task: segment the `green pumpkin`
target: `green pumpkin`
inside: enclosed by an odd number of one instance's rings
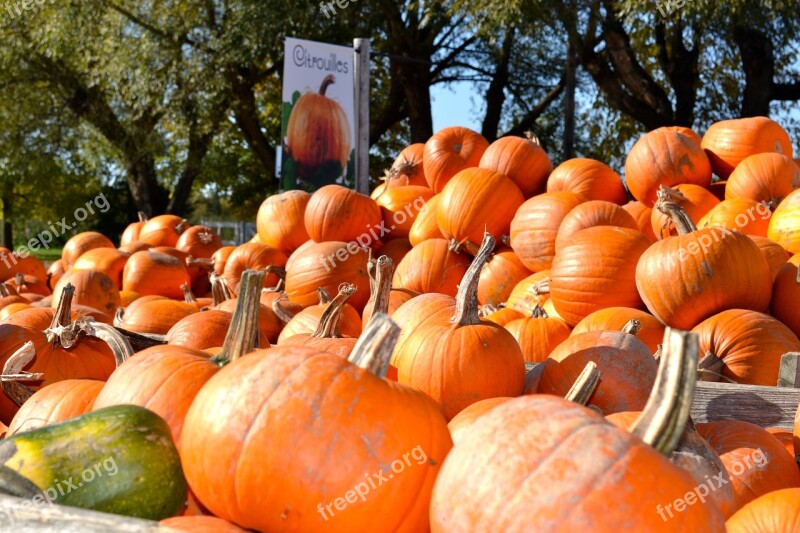
[[[53,503],[154,520],[159,520],[179,514],[185,503],[187,488],[178,453],[166,422],[152,411],[137,406],[122,405],[101,409],[60,423],[13,435],[0,442],[0,491],[33,499],[34,503]]]

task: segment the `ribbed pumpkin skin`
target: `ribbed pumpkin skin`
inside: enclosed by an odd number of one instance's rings
[[[537,305],[542,305],[550,299],[549,293],[537,294],[535,290],[538,284],[550,277],[550,270],[544,270],[531,275],[518,282],[513,289],[506,302],[506,307],[517,311],[529,317]]]
[[[461,411],[448,423],[448,428],[455,445],[468,434],[470,429],[478,419],[496,407],[505,403],[513,399],[512,397],[498,397],[485,399],[472,404]]]
[[[415,246],[428,239],[435,238],[444,238],[444,236],[439,228],[437,217],[438,206],[441,200],[441,195],[437,194],[431,197],[416,216],[409,231],[409,241]]]
[[[583,201],[576,195],[568,192],[559,192],[555,193],[546,193],[527,200],[518,209],[510,225],[510,244],[524,265],[533,272],[550,269],[555,251],[555,242],[560,225],[566,215]]]
[[[483,317],[483,320],[493,322],[504,327],[512,321],[525,318],[525,315],[513,309],[505,307],[506,308],[501,308]]]
[[[556,252],[570,242],[574,234],[583,229],[599,226],[617,226],[639,231],[639,227],[633,217],[619,205],[605,201],[597,200],[582,203],[570,211],[564,218],[559,227],[555,243]]]
[[[198,350],[204,350],[222,346],[228,331],[232,317],[232,313],[215,309],[211,309],[200,313],[196,313],[189,315],[175,323],[166,335],[167,344]],[[277,332],[274,339],[270,339],[264,330],[259,328],[260,346],[266,346],[277,339]]]
[[[281,345],[287,339],[295,335],[308,334],[314,333],[318,326],[321,317],[328,305],[329,304],[318,304],[304,308],[298,313],[283,327],[276,341]],[[342,309],[339,320],[338,325],[341,334],[350,337],[358,337],[362,331],[362,324],[361,317],[357,311],[349,304],[345,304]]]
[[[62,277],[54,289],[51,307],[56,308],[66,285],[70,283],[76,288],[72,301],[76,304],[89,306],[112,315],[121,304],[119,292],[115,283],[108,275],[97,270],[73,270]]]
[[[737,420],[722,420],[696,425],[697,431],[712,447],[719,455],[729,474],[735,500],[735,509],[723,509],[723,513],[728,516],[760,496],[780,489],[800,487],[800,472],[792,456],[788,454],[779,440],[764,429],[751,423]],[[761,464],[756,463],[757,459]]]
[[[127,262],[123,271],[123,279],[122,290],[133,291],[141,295],[160,295],[170,298],[183,299],[182,284],[190,284],[190,279],[187,269],[176,257],[163,253],[144,250],[131,255]]]
[[[725,362],[725,367],[721,370],[723,375],[742,384],[773,386],[777,384],[781,358],[785,353],[800,351],[800,340],[790,329],[777,320],[765,314],[741,309],[731,309],[715,315],[698,324],[692,331],[699,335],[700,357],[709,352],[714,354]]]
[[[413,248],[412,244],[405,238],[395,238],[397,239],[392,239],[383,244],[377,251],[373,251],[373,257],[379,257],[385,255],[393,260],[394,265],[398,265],[400,262]]]
[[[650,246],[648,239],[638,231],[626,228],[600,226],[585,229],[573,235],[569,244],[555,254],[550,275],[550,297],[560,316],[573,326],[592,312],[608,307],[628,307],[639,308],[643,306],[636,284],[636,262]]]
[[[188,254],[195,258],[210,258],[217,250],[223,246],[220,236],[208,226],[197,225],[189,228],[182,233],[175,246],[179,250]]]
[[[504,175],[513,181],[519,188],[525,198],[529,198],[544,191],[547,179],[553,168],[552,162],[542,147],[534,141],[526,138],[508,136],[498,139],[490,144],[480,160],[479,167],[497,172]]]
[[[266,351],[258,350],[224,367],[201,389],[186,417],[182,439],[182,457],[187,479],[198,499],[216,515],[246,527],[262,531],[314,531],[324,522],[317,507],[335,501],[375,472],[390,468],[393,462],[420,447],[427,459],[421,464],[414,460],[378,490],[371,490],[365,500],[333,514],[325,524],[342,531],[364,531],[374,527],[376,515],[381,517],[381,528],[388,530],[426,531],[429,526],[428,507],[433,484],[452,442],[445,422],[434,403],[423,394],[368,373],[334,355],[302,347],[279,346]],[[208,461],[208,449],[220,450],[215,460]],[[297,435],[318,435],[319,439],[299,439]],[[260,465],[257,469],[246,467],[254,461]],[[237,493],[237,487],[249,487],[246,491]],[[323,441],[329,443],[323,450],[318,443]],[[330,457],[340,458],[331,464]]]
[[[16,253],[12,253],[6,249],[4,249],[9,266],[6,266],[6,261],[0,260],[0,282],[2,282],[15,277],[17,273],[34,277],[41,280],[47,280],[47,272],[42,262],[33,255],[28,255],[24,258],[19,257]]]
[[[789,254],[783,247],[768,238],[758,236],[748,235],[758,247],[769,265],[773,282],[781,267],[789,260]]]
[[[603,200],[622,205],[628,201],[627,194],[619,174],[600,161],[584,158],[573,158],[564,162],[553,170],[547,181],[547,193],[560,192],[572,192],[586,201],[591,200]]]
[[[626,184],[634,198],[652,208],[655,202],[659,185],[672,187],[682,184],[694,184],[705,188],[711,183],[712,169],[707,156],[696,141],[674,130],[666,128],[658,128],[647,133],[636,142],[628,154],[625,165]]]
[[[81,232],[70,238],[64,246],[62,253],[62,258],[67,268],[71,268],[83,253],[94,248],[104,247],[107,248],[114,248],[113,242],[107,237],[97,232]]]
[[[166,335],[177,322],[190,315],[199,311],[194,304],[168,299],[158,299],[143,302],[139,305],[129,307],[124,314],[122,327],[133,332]]]
[[[29,431],[44,426],[60,422],[83,414],[91,410],[96,397],[104,385],[103,381],[87,379],[67,379],[49,385],[40,389],[21,406],[8,427],[8,435]]]
[[[576,335],[590,331],[621,331],[630,320],[638,320],[641,324],[641,329],[636,333],[636,337],[644,343],[652,353],[656,352],[659,344],[663,342],[665,327],[660,321],[645,311],[627,307],[610,307],[593,312],[576,324],[570,335]]]
[[[517,284],[532,273],[525,267],[516,255],[510,248],[503,246],[497,248],[492,257],[484,266],[480,275],[478,294],[478,302],[482,305],[490,304],[496,306],[506,301]]]
[[[427,293],[415,297],[400,306],[392,316],[392,320],[400,327],[401,331],[393,352],[391,363],[393,366],[397,355],[408,337],[424,323],[430,320],[449,319],[455,312],[455,301],[453,297],[437,293]]]
[[[641,232],[652,242],[658,240],[652,228],[651,220],[652,208],[646,206],[640,202],[633,200],[622,206],[634,219],[640,232]]]
[[[393,288],[403,288],[422,293],[435,292],[455,296],[457,287],[470,264],[469,258],[465,255],[449,251],[447,241],[443,239],[429,239],[412,248],[398,265],[394,274],[392,284]]]
[[[278,249],[268,245],[259,243],[246,243],[237,247],[230,255],[225,263],[224,276],[227,283],[234,292],[238,292],[239,283],[243,272],[248,269],[261,270],[269,266],[285,267],[287,263],[287,257]],[[279,279],[276,274],[265,275],[263,286],[266,288],[275,286]]]
[[[797,189],[786,197],[778,206],[773,213],[770,222],[767,234],[767,237],[783,246],[787,251],[793,254],[800,253],[800,221],[800,189]]]
[[[747,157],[736,167],[727,180],[725,192],[725,199],[746,198],[775,206],[796,188],[800,187],[800,169],[791,158],[779,153],[762,153]]]
[[[702,140],[701,136],[692,129],[687,127],[681,126],[667,126],[663,129],[674,131],[688,137],[694,141],[699,145],[701,144]]]
[[[797,312],[797,306],[800,301],[800,283],[797,279],[798,275],[798,267],[794,264],[790,262],[785,264],[779,269],[773,282],[772,297],[770,308],[771,314],[792,330],[796,335],[800,336],[800,313]]]
[[[696,484],[691,476],[637,438],[616,428],[588,409],[560,398],[532,395],[514,399],[496,407],[481,417],[458,442],[447,458],[434,488],[431,510],[432,533],[486,531],[522,532],[527,531],[631,531],[664,532],[685,531],[724,532],[724,518],[713,505],[694,505],[665,522],[655,510],[693,490]],[[611,503],[609,494],[616,495]]]
[[[428,183],[425,176],[423,162],[425,143],[415,143],[408,146],[401,151],[395,159],[392,165],[392,170],[398,170],[402,169],[402,174],[398,176],[399,186],[422,186],[429,187]]]
[[[697,226],[702,229],[711,226],[723,227],[731,230],[735,229],[745,234],[766,237],[772,212],[764,205],[744,197],[720,202],[710,210],[697,222]]]
[[[771,297],[771,277],[769,265],[754,242],[747,236],[737,232],[728,232],[717,227],[711,227],[655,243],[642,254],[636,267],[636,286],[649,311],[663,323],[671,327],[689,330],[707,317],[727,309],[736,308],[766,311]],[[702,248],[700,242],[708,243]]]
[[[234,246],[223,246],[212,255],[212,259],[214,263],[214,272],[219,275],[223,275],[224,269],[228,259],[233,252],[237,248]]]
[[[337,294],[340,283],[352,283],[358,288],[348,302],[360,312],[370,297],[370,288],[367,267],[368,254],[364,250],[351,245],[349,249],[355,252],[351,254],[347,248],[350,243],[338,241],[321,243],[308,243],[292,254],[286,264],[286,292],[290,300],[305,307],[319,303],[317,289],[323,287],[331,294]],[[340,256],[344,256],[344,260],[340,261],[335,256],[340,249],[348,253],[340,252]]]
[[[509,232],[511,221],[524,200],[522,193],[513,181],[501,174],[490,170],[478,168],[468,168],[452,177],[441,193],[441,200],[437,207],[437,219],[439,227],[444,236],[459,243],[470,242],[477,248],[483,239],[484,231],[498,239]]]
[[[175,247],[183,229],[182,219],[175,215],[171,215],[167,214],[154,217],[144,223],[140,231],[138,240],[153,246],[164,246]]]
[[[597,388],[589,400],[589,404],[598,407],[604,415],[622,411],[641,411],[645,406],[657,373],[658,364],[646,345],[634,336],[620,331],[592,331],[569,337],[554,349],[546,361],[539,381],[538,392],[563,397],[568,391],[588,362],[592,361],[596,363],[602,377]]]
[[[467,128],[459,127],[447,127],[434,134],[425,144],[423,155],[423,164],[424,174],[430,188],[436,193],[440,193],[453,176],[466,168],[477,167],[484,153],[489,145],[488,141],[478,133]]]
[[[526,362],[544,362],[553,350],[570,335],[572,328],[565,322],[559,318],[543,317],[527,317],[511,321],[504,326],[517,340]]]
[[[714,173],[723,179],[727,179],[739,163],[751,155],[766,152],[777,152],[792,158],[792,146],[790,138],[784,129],[776,122],[766,117],[752,117],[748,118],[719,121],[711,125],[703,137],[701,146],[707,153]]]
[[[311,196],[309,192],[298,190],[291,190],[281,194],[273,195],[264,200],[259,209],[256,220],[258,235],[261,242],[274,247],[288,255],[309,239],[304,220],[305,211]]]
[[[110,377],[95,401],[93,411],[116,405],[138,405],[154,412],[163,418],[169,426],[177,448],[181,449],[181,434],[186,413],[198,392],[209,379],[220,370],[220,366],[209,359],[208,355],[203,352],[179,346],[166,345],[151,347],[141,351],[118,367]]]
[[[405,186],[393,188],[384,192],[376,201],[380,208],[386,229],[390,231],[381,238],[384,240],[407,237],[414,221],[423,207],[434,195],[433,191],[427,187],[419,186]]]
[[[275,342],[283,327],[283,323],[269,305],[260,304],[258,313],[259,331],[265,338],[262,338],[259,347],[264,348],[268,347],[270,342]],[[224,311],[232,315],[235,311],[237,303],[237,298],[232,298],[223,302],[213,309]],[[216,346],[223,346],[221,344]]]
[[[341,241],[350,242],[365,234],[369,237],[370,241],[375,240],[368,231],[371,229],[379,234],[382,217],[380,207],[370,197],[339,185],[326,185],[313,193],[305,209],[304,218],[305,227],[310,238],[319,243],[329,241]]]
[[[683,208],[695,224],[712,209],[721,202],[714,195],[705,188],[692,184],[681,184],[674,188],[683,198],[675,202]],[[654,208],[651,213],[651,223],[652,229],[657,238],[661,240],[670,235],[677,235],[677,231],[667,215]]]
[[[787,488],[766,494],[752,501],[743,507],[727,520],[726,525],[727,533],[793,533],[800,530],[800,488]]]
[[[141,229],[145,222],[143,221],[139,221],[128,224],[122,234],[120,240],[120,247],[125,246],[139,241],[139,236]]]
[[[102,272],[109,276],[114,282],[118,290],[122,285],[122,274],[130,254],[114,248],[99,247],[89,250],[83,253],[78,259],[73,266],[73,270],[97,270]]]

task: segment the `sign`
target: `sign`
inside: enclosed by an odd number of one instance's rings
[[[337,183],[353,188],[355,181],[355,145],[354,59],[352,48],[286,37],[283,81],[281,178],[283,190],[302,189],[311,191],[328,184]]]

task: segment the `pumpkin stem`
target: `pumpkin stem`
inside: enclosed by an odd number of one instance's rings
[[[188,229],[189,225],[188,221],[186,219],[182,219],[175,227],[175,231],[179,234],[183,233],[186,229]]]
[[[365,307],[370,310],[370,319],[377,313],[381,313],[388,314],[392,279],[395,268],[394,263],[390,257],[384,255],[377,259],[375,270],[376,270],[375,283],[370,298]]]
[[[24,275],[21,273],[17,273],[15,277],[14,282],[16,286],[17,292],[18,293],[22,292],[22,287],[24,286],[25,282]]]
[[[105,342],[109,346],[115,358],[117,368],[135,353],[126,337],[122,334],[114,327],[110,325],[96,322],[93,317],[85,316],[78,319],[72,324],[63,328],[59,328],[58,335],[59,340],[63,348],[68,349],[72,347],[78,340],[81,333],[97,338]]]
[[[53,343],[57,338],[59,328],[68,326],[71,322],[71,305],[75,290],[75,286],[71,283],[67,283],[62,292],[51,322],[47,330],[44,331],[48,342]]]
[[[698,377],[699,381],[712,382],[720,382],[725,381],[731,383],[735,383],[737,382],[723,375],[722,372],[726,366],[725,362],[715,354],[711,352],[707,352],[700,360],[697,367]]]
[[[148,221],[148,217],[146,213],[142,211],[138,211],[138,218],[139,222],[146,222]]]
[[[214,263],[213,259],[207,258],[196,258],[190,255],[186,258],[185,262],[188,268],[189,267],[199,268],[210,272],[214,270]]]
[[[18,292],[16,288],[12,285],[8,283],[2,283],[2,288],[5,293],[5,295],[9,296],[13,296],[18,295]]]
[[[269,265],[264,268],[265,276],[274,275],[278,277],[278,281],[275,287],[270,288],[266,289],[271,292],[280,292],[285,282],[286,273],[285,269],[275,265]]]
[[[114,318],[112,324],[117,328],[122,328],[124,325],[124,317],[125,309],[122,307],[118,307],[115,313]]]
[[[329,303],[321,316],[317,328],[311,336],[317,338],[342,338],[339,328],[339,321],[341,317],[341,313],[347,301],[357,289],[355,285],[343,283],[340,287],[337,296]]]
[[[532,285],[532,288],[534,295],[539,296],[545,294],[550,294],[550,278],[545,278],[537,282]]]
[[[320,305],[321,304],[326,304],[330,303],[332,299],[327,289],[323,287],[319,287],[317,290]]]
[[[679,203],[686,201],[686,197],[678,189],[667,187],[662,184],[659,187],[657,191],[657,199],[660,200],[681,204]]]
[[[699,346],[697,334],[667,327],[663,344],[664,350],[659,362],[658,374],[646,406],[631,428],[631,433],[639,437],[662,454],[668,456],[675,450],[685,430],[693,399],[697,374],[698,350]]]
[[[490,304],[485,304],[479,308],[479,317],[484,318],[498,310],[494,305]]]
[[[388,316],[382,313],[375,313],[372,318],[360,336],[348,358],[349,362],[363,369],[367,370],[378,377],[385,378],[388,372],[391,355],[401,331],[398,325],[391,320]]]
[[[7,286],[6,287],[5,283],[0,283],[0,297],[6,297],[10,296],[10,293]]]
[[[284,294],[282,294],[275,299],[274,299],[271,306],[273,311],[284,324],[288,323],[295,315],[286,310],[281,304],[280,302],[289,301],[288,297]]]
[[[621,331],[625,333],[633,335],[637,335],[643,326],[641,321],[635,319],[631,319],[624,325]]]
[[[525,138],[529,141],[538,146],[542,146],[540,140],[536,134],[531,131],[525,131],[524,134]]]
[[[32,381],[42,379],[43,373],[31,373],[21,370],[33,360],[36,354],[33,342],[28,340],[16,351],[11,355],[4,365],[0,378],[4,392],[17,406],[21,406],[34,392],[31,388],[23,384],[18,381]]]
[[[186,303],[191,304],[196,304],[197,302],[196,298],[191,289],[187,284],[181,284],[180,287],[184,295],[184,299]]]
[[[655,205],[656,209],[668,216],[677,230],[679,235],[685,235],[697,231],[697,227],[683,208],[677,203],[668,198],[669,194],[666,188],[662,186],[657,193],[658,199]]]
[[[461,253],[465,251],[469,254],[473,256],[477,255],[479,251],[479,247],[470,241],[466,240],[462,242],[457,241],[453,238],[451,238],[448,245],[448,249],[454,253]]]
[[[547,312],[537,303],[532,311],[531,316],[533,318],[549,318],[549,316]]]
[[[463,278],[458,290],[456,298],[456,310],[451,322],[459,326],[475,325],[481,323],[478,308],[477,297],[478,287],[481,270],[490,257],[495,245],[495,239],[486,231],[481,246]]]
[[[240,289],[232,319],[221,351],[211,360],[221,366],[225,366],[255,349],[258,339],[258,323],[260,307],[260,294],[265,274],[263,270],[246,270],[241,277]]]
[[[584,368],[565,396],[565,399],[585,406],[599,384],[600,377],[600,373],[595,362],[589,361]]]
[[[224,277],[212,272],[210,279],[212,290],[213,305],[217,306],[226,301],[232,298],[232,292],[225,281]]]
[[[325,96],[326,91],[329,86],[335,83],[335,78],[332,74],[328,74],[323,80],[320,87],[319,92],[320,95]]]

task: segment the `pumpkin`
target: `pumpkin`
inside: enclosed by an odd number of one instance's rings
[[[8,436],[64,421],[91,411],[95,399],[104,385],[103,381],[92,379],[67,379],[62,381],[55,382],[43,387],[33,394],[19,409],[9,424],[8,429]]]
[[[477,294],[480,271],[489,257],[494,246],[494,239],[487,232],[478,254],[470,266],[459,288],[455,301],[455,313],[450,317],[431,315],[398,346],[391,363],[398,369],[398,381],[428,394],[441,405],[445,418],[449,420],[465,407],[481,399],[499,396],[515,396],[522,393],[525,375],[523,355],[515,339],[508,331],[494,323],[481,321],[478,313]],[[405,306],[413,303],[413,298]]]
[[[793,254],[800,254],[800,233],[797,229],[800,222],[800,188],[787,195],[772,214],[768,228],[767,237],[781,245],[789,252]]]
[[[522,263],[513,250],[504,246],[496,248],[494,253],[481,272],[478,291],[478,302],[483,305],[489,304],[496,306],[507,301],[517,284],[532,274]]]
[[[181,289],[181,285],[190,283],[189,274],[184,264],[174,256],[149,250],[144,250],[131,255],[124,267],[122,289],[135,292],[141,295],[159,295],[179,299],[184,297]]]
[[[512,397],[496,397],[481,400],[468,406],[460,412],[448,422],[448,427],[455,446],[457,444],[468,435],[470,428],[474,425],[476,421],[496,407],[504,404],[513,399]]]
[[[262,270],[269,266],[284,267],[288,259],[283,253],[269,245],[258,243],[246,243],[239,246],[231,253],[226,262],[223,275],[228,285],[234,292],[238,292],[238,288],[241,276],[244,271],[249,269],[256,270]],[[264,277],[264,287],[272,287],[277,283],[279,278],[277,274],[272,273]]]
[[[391,189],[384,192],[376,201],[380,208],[385,225],[389,231],[384,236],[386,240],[407,237],[414,221],[425,204],[434,194],[431,189],[421,186],[405,186]]]
[[[636,262],[648,249],[650,242],[638,231],[620,227],[598,226],[582,230],[572,236],[571,242],[555,254],[550,272],[550,298],[559,315],[568,323],[573,326],[592,312],[608,307],[618,306],[638,308],[643,306],[636,282]]]
[[[118,289],[122,287],[122,277],[124,268],[130,254],[114,248],[98,247],[87,251],[80,256],[73,266],[73,270],[94,270],[102,272],[111,278]]]
[[[437,194],[430,198],[419,211],[413,222],[408,235],[410,243],[415,246],[428,239],[437,238],[444,238],[444,236],[439,228],[437,216],[438,206],[441,200],[441,195]]]
[[[423,161],[425,147],[425,143],[415,143],[408,146],[401,151],[395,159],[390,169],[391,177],[386,183],[386,188],[389,190],[395,186],[423,186],[428,187],[428,183],[425,176]]]
[[[214,253],[223,246],[221,238],[214,230],[206,226],[198,225],[187,228],[181,235],[174,247],[179,250],[188,254],[195,258],[211,258]]]
[[[385,255],[391,258],[395,264],[398,264],[413,247],[411,243],[406,238],[398,238],[396,239],[392,239],[382,244],[378,250],[379,250],[380,255]]]
[[[353,349],[356,343],[356,337],[346,337],[341,334],[338,325],[342,310],[347,300],[355,291],[355,286],[343,283],[337,295],[328,305],[320,318],[316,330],[311,333],[302,333],[285,337],[281,345],[303,346],[335,354],[346,359]]]
[[[527,277],[522,280],[514,287],[505,304],[506,307],[530,316],[536,306],[542,305],[550,299],[549,295],[550,271],[546,270],[538,272]]]
[[[38,259],[29,253],[25,253],[24,257],[15,252],[11,252],[0,247],[0,283],[12,278],[18,274],[29,275],[38,279],[47,279],[47,273],[43,263]]]
[[[400,261],[394,274],[392,285],[396,288],[401,288],[422,293],[436,292],[452,296],[456,294],[458,284],[469,266],[469,259],[464,255],[451,251],[446,240],[442,239],[428,239],[417,245]]]
[[[745,198],[766,204],[773,210],[787,195],[800,186],[800,169],[791,158],[779,153],[766,152],[752,155],[742,160],[730,175],[726,182],[725,199]]]
[[[526,315],[513,309],[507,307],[498,309],[483,316],[483,319],[487,321],[493,322],[501,326],[505,326],[512,321],[525,318]]]
[[[128,224],[122,234],[120,240],[120,245],[123,246],[139,241],[139,235],[142,227],[148,219],[147,215],[144,212],[140,211],[138,213],[139,221]]]
[[[52,290],[55,286],[59,280],[64,274],[67,270],[62,259],[58,259],[51,264],[48,268],[46,272],[47,286]]]
[[[335,292],[341,283],[352,283],[358,289],[349,302],[360,313],[369,298],[369,277],[367,271],[368,253],[353,242],[332,241],[323,243],[311,243],[295,251],[286,263],[286,293],[291,301],[305,307],[318,303],[317,289],[321,287],[329,292]]]
[[[319,329],[321,319],[332,302],[326,290],[319,290],[319,303],[305,308],[295,313],[282,329],[278,337],[277,343],[282,344],[289,337],[302,334],[312,334]],[[346,302],[353,297],[357,290],[348,290],[347,297],[337,314],[338,322],[337,326],[340,333],[349,337],[358,337],[362,331],[362,320],[358,311],[351,305]],[[351,286],[343,283],[342,286]]]
[[[766,428],[768,432],[774,436],[782,443],[784,447],[791,457],[795,457],[794,446],[794,436],[792,432],[781,428]]]
[[[712,226],[722,227],[731,230],[737,230],[745,234],[766,237],[770,220],[772,213],[766,205],[746,198],[738,198],[720,202],[710,210],[697,222],[697,226],[701,229]]]
[[[286,144],[288,152],[297,165],[299,176],[305,180],[312,180],[320,169],[333,165],[338,165],[337,175],[341,175],[346,169],[350,157],[352,133],[348,118],[340,104],[325,94],[329,86],[335,83],[335,77],[329,73],[323,80],[318,93],[309,92],[300,96],[293,108],[288,120],[286,132]]]
[[[523,354],[524,360],[531,363],[543,363],[554,349],[569,336],[572,328],[565,322],[558,318],[550,318],[544,310],[537,306],[531,316],[511,321],[504,325],[517,341]]]
[[[447,127],[434,134],[425,144],[423,155],[423,171],[429,187],[436,193],[440,193],[453,176],[465,169],[478,166],[484,153],[489,145],[488,141],[478,133],[465,127]]]
[[[591,313],[575,325],[571,335],[576,335],[591,331],[619,331],[632,320],[636,320],[639,324],[636,337],[644,343],[653,354],[657,352],[665,333],[665,326],[653,316],[642,310],[626,307],[609,307]]]
[[[701,136],[692,129],[687,127],[681,126],[665,126],[664,129],[673,131],[681,134],[689,138],[694,141],[699,145],[701,144],[702,140]]]
[[[721,420],[697,425],[697,432],[707,440],[720,456],[729,475],[735,499],[734,510],[723,510],[728,515],[740,509],[746,504],[763,495],[780,489],[800,487],[800,472],[792,456],[788,454],[779,440],[764,429],[751,423],[738,420]]]
[[[30,304],[26,303],[14,303],[3,306],[0,310],[0,322],[5,320],[14,314],[20,311],[31,308]]]
[[[769,265],[772,276],[770,277],[773,281],[782,267],[789,259],[789,254],[782,246],[767,238],[753,235],[749,235],[750,239],[756,244]]]
[[[787,533],[800,530],[800,515],[797,511],[800,506],[800,487],[782,489],[767,493],[750,502],[742,507],[726,521],[726,529],[728,533]]]
[[[228,259],[233,252],[237,247],[235,246],[224,246],[213,253],[211,258],[213,265],[214,272],[218,275],[223,275],[226,264]]]
[[[479,168],[470,168],[462,171],[451,178],[440,194],[441,198],[436,210],[439,227],[445,238],[449,239],[451,248],[457,251],[463,247],[472,254],[476,253],[485,231],[497,239],[508,233],[513,215],[525,200],[520,190],[513,181],[501,174],[490,170]]]
[[[703,187],[692,184],[681,184],[673,188],[660,186],[659,193],[664,200],[677,204],[684,210],[692,221],[698,224],[701,218],[721,202],[713,194]],[[651,222],[652,230],[660,241],[668,236],[678,234],[668,215],[654,208],[651,212]]]
[[[17,293],[30,301],[34,295],[43,296],[47,296],[51,295],[52,291],[47,285],[46,281],[30,275],[24,275],[18,272],[13,279],[3,282],[8,286],[13,285],[14,289]]]
[[[148,300],[141,298],[132,303],[115,322],[115,326],[131,331],[144,334],[166,335],[177,322],[199,310],[194,304],[163,298]]]
[[[392,316],[392,320],[397,323],[401,331],[395,346],[390,363],[393,368],[395,364],[395,360],[400,350],[404,345],[407,338],[429,320],[447,319],[452,316],[455,311],[456,305],[454,298],[450,296],[438,293],[425,293],[412,298],[399,307]]]
[[[307,205],[311,197],[310,193],[299,190],[291,190],[280,194],[269,196],[261,205],[258,211],[256,222],[259,239],[262,243],[276,248],[288,256],[301,245],[310,239],[305,227],[304,216]]]
[[[657,207],[670,213],[680,235],[654,243],[641,256],[636,267],[636,286],[649,311],[663,323],[669,326],[689,330],[703,320],[726,309],[739,308],[766,312],[771,294],[771,278],[769,265],[754,242],[746,235],[716,227],[697,230],[692,221],[680,207],[670,202],[658,202]]]
[[[482,156],[478,166],[505,175],[517,185],[525,198],[529,198],[544,191],[547,179],[553,168],[552,162],[541,146],[538,138],[531,132],[527,132],[525,138],[510,136],[500,138],[490,144]]]
[[[230,327],[233,316],[231,312],[215,309],[211,309],[200,313],[193,313],[181,319],[172,326],[165,336],[168,344],[200,351],[222,346],[226,335]],[[260,327],[258,345],[263,347],[277,341],[277,332],[272,339]]]
[[[435,403],[423,394],[383,379],[397,329],[387,318],[373,322],[349,358],[357,365],[332,354],[300,346],[278,346],[266,352],[256,351],[229,364],[208,381],[196,397],[187,414],[182,435],[182,457],[187,479],[198,499],[216,515],[247,528],[262,530],[315,530],[324,519],[347,531],[368,530],[377,515],[382,516],[382,528],[421,531],[429,529],[428,501],[440,464],[452,445],[447,426]],[[373,491],[375,473],[393,477],[392,481]],[[350,494],[363,501],[342,509],[340,497],[350,499]],[[237,468],[257,457],[259,469]],[[209,448],[220,451],[216,461],[207,461]],[[298,434],[320,435],[320,439],[297,439]],[[244,483],[250,490],[236,494],[236,488]],[[322,441],[331,443],[323,452],[317,444]],[[263,477],[263,473],[280,471],[286,474]],[[380,514],[387,508],[397,509],[398,513]],[[331,455],[341,458],[336,464],[330,462]],[[379,416],[374,406],[381,406]]]
[[[776,318],[792,330],[796,335],[800,336],[800,313],[797,312],[797,304],[800,300],[800,270],[796,264],[790,262],[785,264],[778,270],[773,283],[771,304],[770,305],[770,313]]]
[[[569,192],[557,192],[539,195],[524,202],[516,212],[510,226],[510,245],[524,265],[533,272],[550,269],[555,252],[555,242],[560,225],[568,213],[583,201],[577,195]]]
[[[118,249],[123,252],[130,254],[132,254],[138,251],[146,250],[154,247],[150,244],[139,241],[136,241],[128,244],[121,245]]]
[[[246,531],[231,523],[218,517],[210,516],[198,516],[180,516],[164,519],[159,522],[160,525],[172,530],[182,531],[190,533],[246,533]]]
[[[570,211],[563,219],[558,229],[555,242],[556,253],[567,244],[571,242],[572,236],[583,229],[599,226],[613,226],[627,228],[639,231],[638,225],[630,214],[617,204],[600,200],[583,202]]]
[[[89,250],[102,247],[109,248],[114,248],[113,242],[107,237],[97,232],[82,232],[75,235],[68,240],[62,250],[62,258],[66,268],[71,268],[82,254]]]
[[[112,315],[121,304],[119,292],[115,283],[109,276],[99,270],[73,270],[60,279],[53,292],[53,307],[55,309],[66,284],[72,284],[75,288],[73,300],[76,304],[89,306]]]
[[[284,327],[284,323],[271,306],[261,304],[258,309],[258,323],[260,335],[259,339],[266,338],[268,342],[261,340],[258,346],[264,347],[271,343],[277,342],[279,335]],[[219,304],[214,306],[213,309],[227,312],[233,315],[238,301],[238,297],[223,301]]]
[[[708,157],[697,142],[688,136],[669,128],[658,128],[647,133],[636,142],[628,154],[625,163],[625,175],[627,187],[635,199],[650,207],[655,204],[659,187],[664,186],[669,188],[684,184],[693,184],[703,188],[711,184],[712,170]]]
[[[593,200],[603,200],[622,205],[628,201],[627,193],[619,175],[604,163],[592,159],[582,158],[575,158],[565,161],[553,170],[547,181],[547,193],[564,192],[571,192],[584,201]]]
[[[692,331],[699,336],[701,359],[700,363],[701,373],[700,379],[707,381],[721,381],[726,378],[737,383],[754,385],[773,386],[777,384],[781,358],[785,353],[800,351],[800,340],[790,329],[779,321],[765,314],[743,309],[730,309],[712,316],[697,325]]]
[[[140,231],[138,240],[153,246],[160,246],[175,247],[180,236],[189,226],[186,220],[175,215],[167,214],[154,217],[145,222]]]
[[[792,145],[789,137],[785,130],[776,122],[766,117],[751,117],[747,118],[718,121],[710,126],[703,137],[701,146],[707,154],[714,173],[722,179],[727,179],[736,167],[747,157],[755,154],[767,152],[776,152],[792,158]]]
[[[326,185],[315,192],[311,197],[305,209],[304,220],[306,230],[311,239],[319,243],[329,241],[358,241],[360,246],[366,246],[382,237],[388,230],[383,222],[380,208],[376,202],[369,197],[340,185]]]

